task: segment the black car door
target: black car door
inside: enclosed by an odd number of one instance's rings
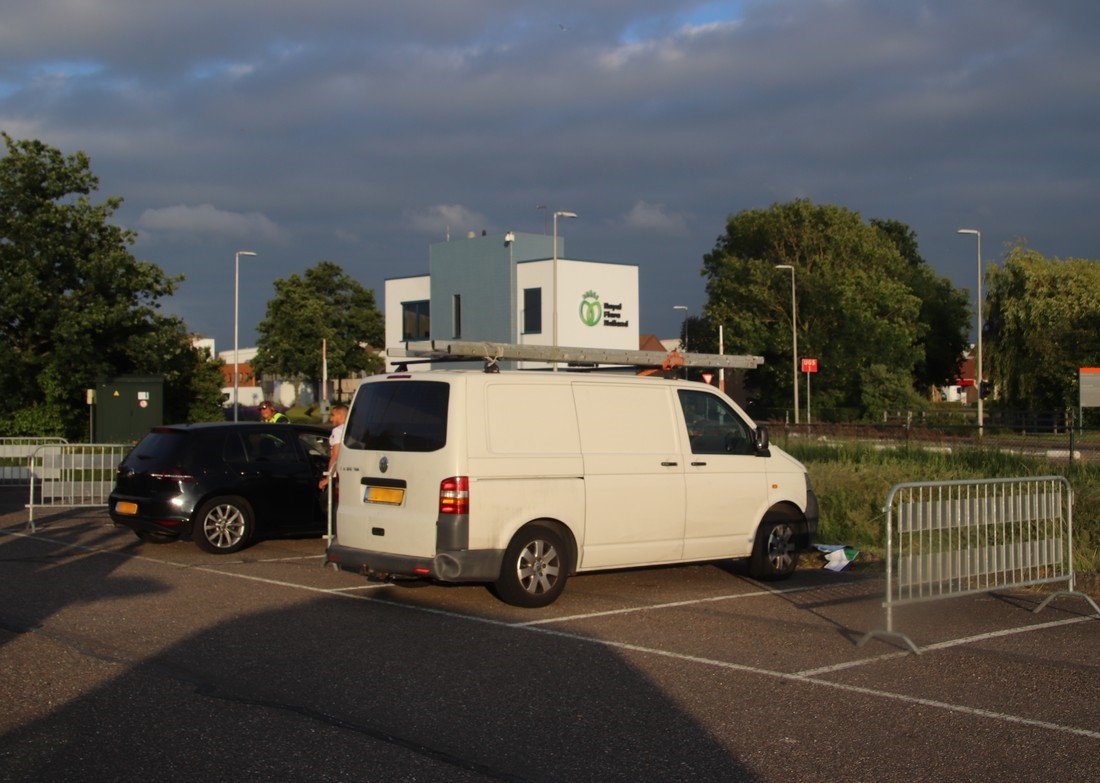
[[[318,526],[316,503],[317,490],[313,472],[298,444],[295,432],[289,427],[274,425],[259,425],[246,428],[241,433],[248,459],[248,468],[252,477],[249,494],[256,512],[258,529],[273,532],[286,532],[300,530],[315,530]]]

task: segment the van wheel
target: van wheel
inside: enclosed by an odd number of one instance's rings
[[[757,534],[750,562],[750,573],[754,578],[767,581],[789,578],[796,570],[798,553],[796,532],[789,521],[762,521]]]
[[[566,550],[561,536],[551,528],[541,525],[526,525],[513,538],[505,553],[500,576],[494,584],[495,592],[502,600],[511,605],[531,608],[547,606],[556,600],[564,588],[568,572]]]
[[[246,546],[251,540],[254,529],[253,512],[247,501],[242,498],[233,496],[212,499],[205,503],[196,514],[192,532],[192,536],[198,546],[205,551],[217,554],[226,554],[238,551]]]

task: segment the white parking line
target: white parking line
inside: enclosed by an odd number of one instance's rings
[[[67,543],[38,534],[16,533],[0,530],[4,534],[46,542],[90,553],[111,555],[237,578],[383,605],[390,607],[447,617],[452,619],[547,635],[608,648],[670,659],[791,682],[795,682],[962,714],[1100,740],[1100,731],[1044,721],[878,689],[821,679],[818,675],[842,669],[844,665],[795,673],[785,672],[611,640],[600,639],[529,623],[513,623],[426,606],[379,600],[371,596],[353,594],[336,589],[315,587],[220,570],[204,566],[189,566],[113,550]],[[929,645],[921,650],[937,650],[1022,631],[1068,624],[1096,619],[1090,616],[991,633]],[[908,655],[900,652],[858,661],[854,665]],[[723,600],[739,596],[722,596],[713,600]],[[790,588],[791,591],[809,588]]]
[[[646,605],[611,610],[543,619],[511,624],[516,627],[526,627],[599,617],[686,606],[705,603],[771,595],[800,592],[817,588],[810,586],[777,590],[767,589],[748,593],[732,594],[680,601]]]
[[[809,678],[828,673],[835,672],[889,660],[900,658],[904,658],[912,654],[910,651],[898,651],[896,652],[888,653],[877,656],[839,663],[839,664],[796,672],[794,676]]]
[[[1097,616],[1082,616],[1043,623],[1006,629],[935,643],[919,648],[921,652],[947,649],[974,643],[994,638],[1020,634],[1033,631],[1097,620]],[[796,676],[811,677],[876,663],[910,655],[910,651],[899,651],[881,655],[798,672]]]

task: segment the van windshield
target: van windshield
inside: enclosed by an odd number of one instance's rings
[[[352,449],[420,452],[437,451],[446,445],[449,391],[450,384],[430,381],[395,381],[365,384],[360,387],[349,415],[345,430],[344,445]]]

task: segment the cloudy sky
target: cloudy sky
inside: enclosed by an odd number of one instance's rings
[[[233,254],[243,248],[260,255],[242,260],[241,345],[251,345],[276,279],[332,259],[381,298],[384,279],[427,272],[428,244],[472,230],[543,232],[546,206],[581,215],[560,225],[569,257],[639,264],[643,330],[670,337],[679,331],[678,303],[697,313],[706,298],[699,268],[730,214],[802,197],[908,223],[917,232],[922,253],[939,272],[973,291],[976,275],[974,238],[954,234],[961,225],[981,229],[986,259],[1000,260],[1006,244],[1021,236],[1045,255],[1100,258],[1100,4],[1092,0],[747,0],[733,2],[458,0],[217,0],[5,0],[0,33],[0,130],[89,154],[104,195],[126,198],[117,220],[140,233],[136,254],[188,279],[166,307],[225,349],[232,348]]]

